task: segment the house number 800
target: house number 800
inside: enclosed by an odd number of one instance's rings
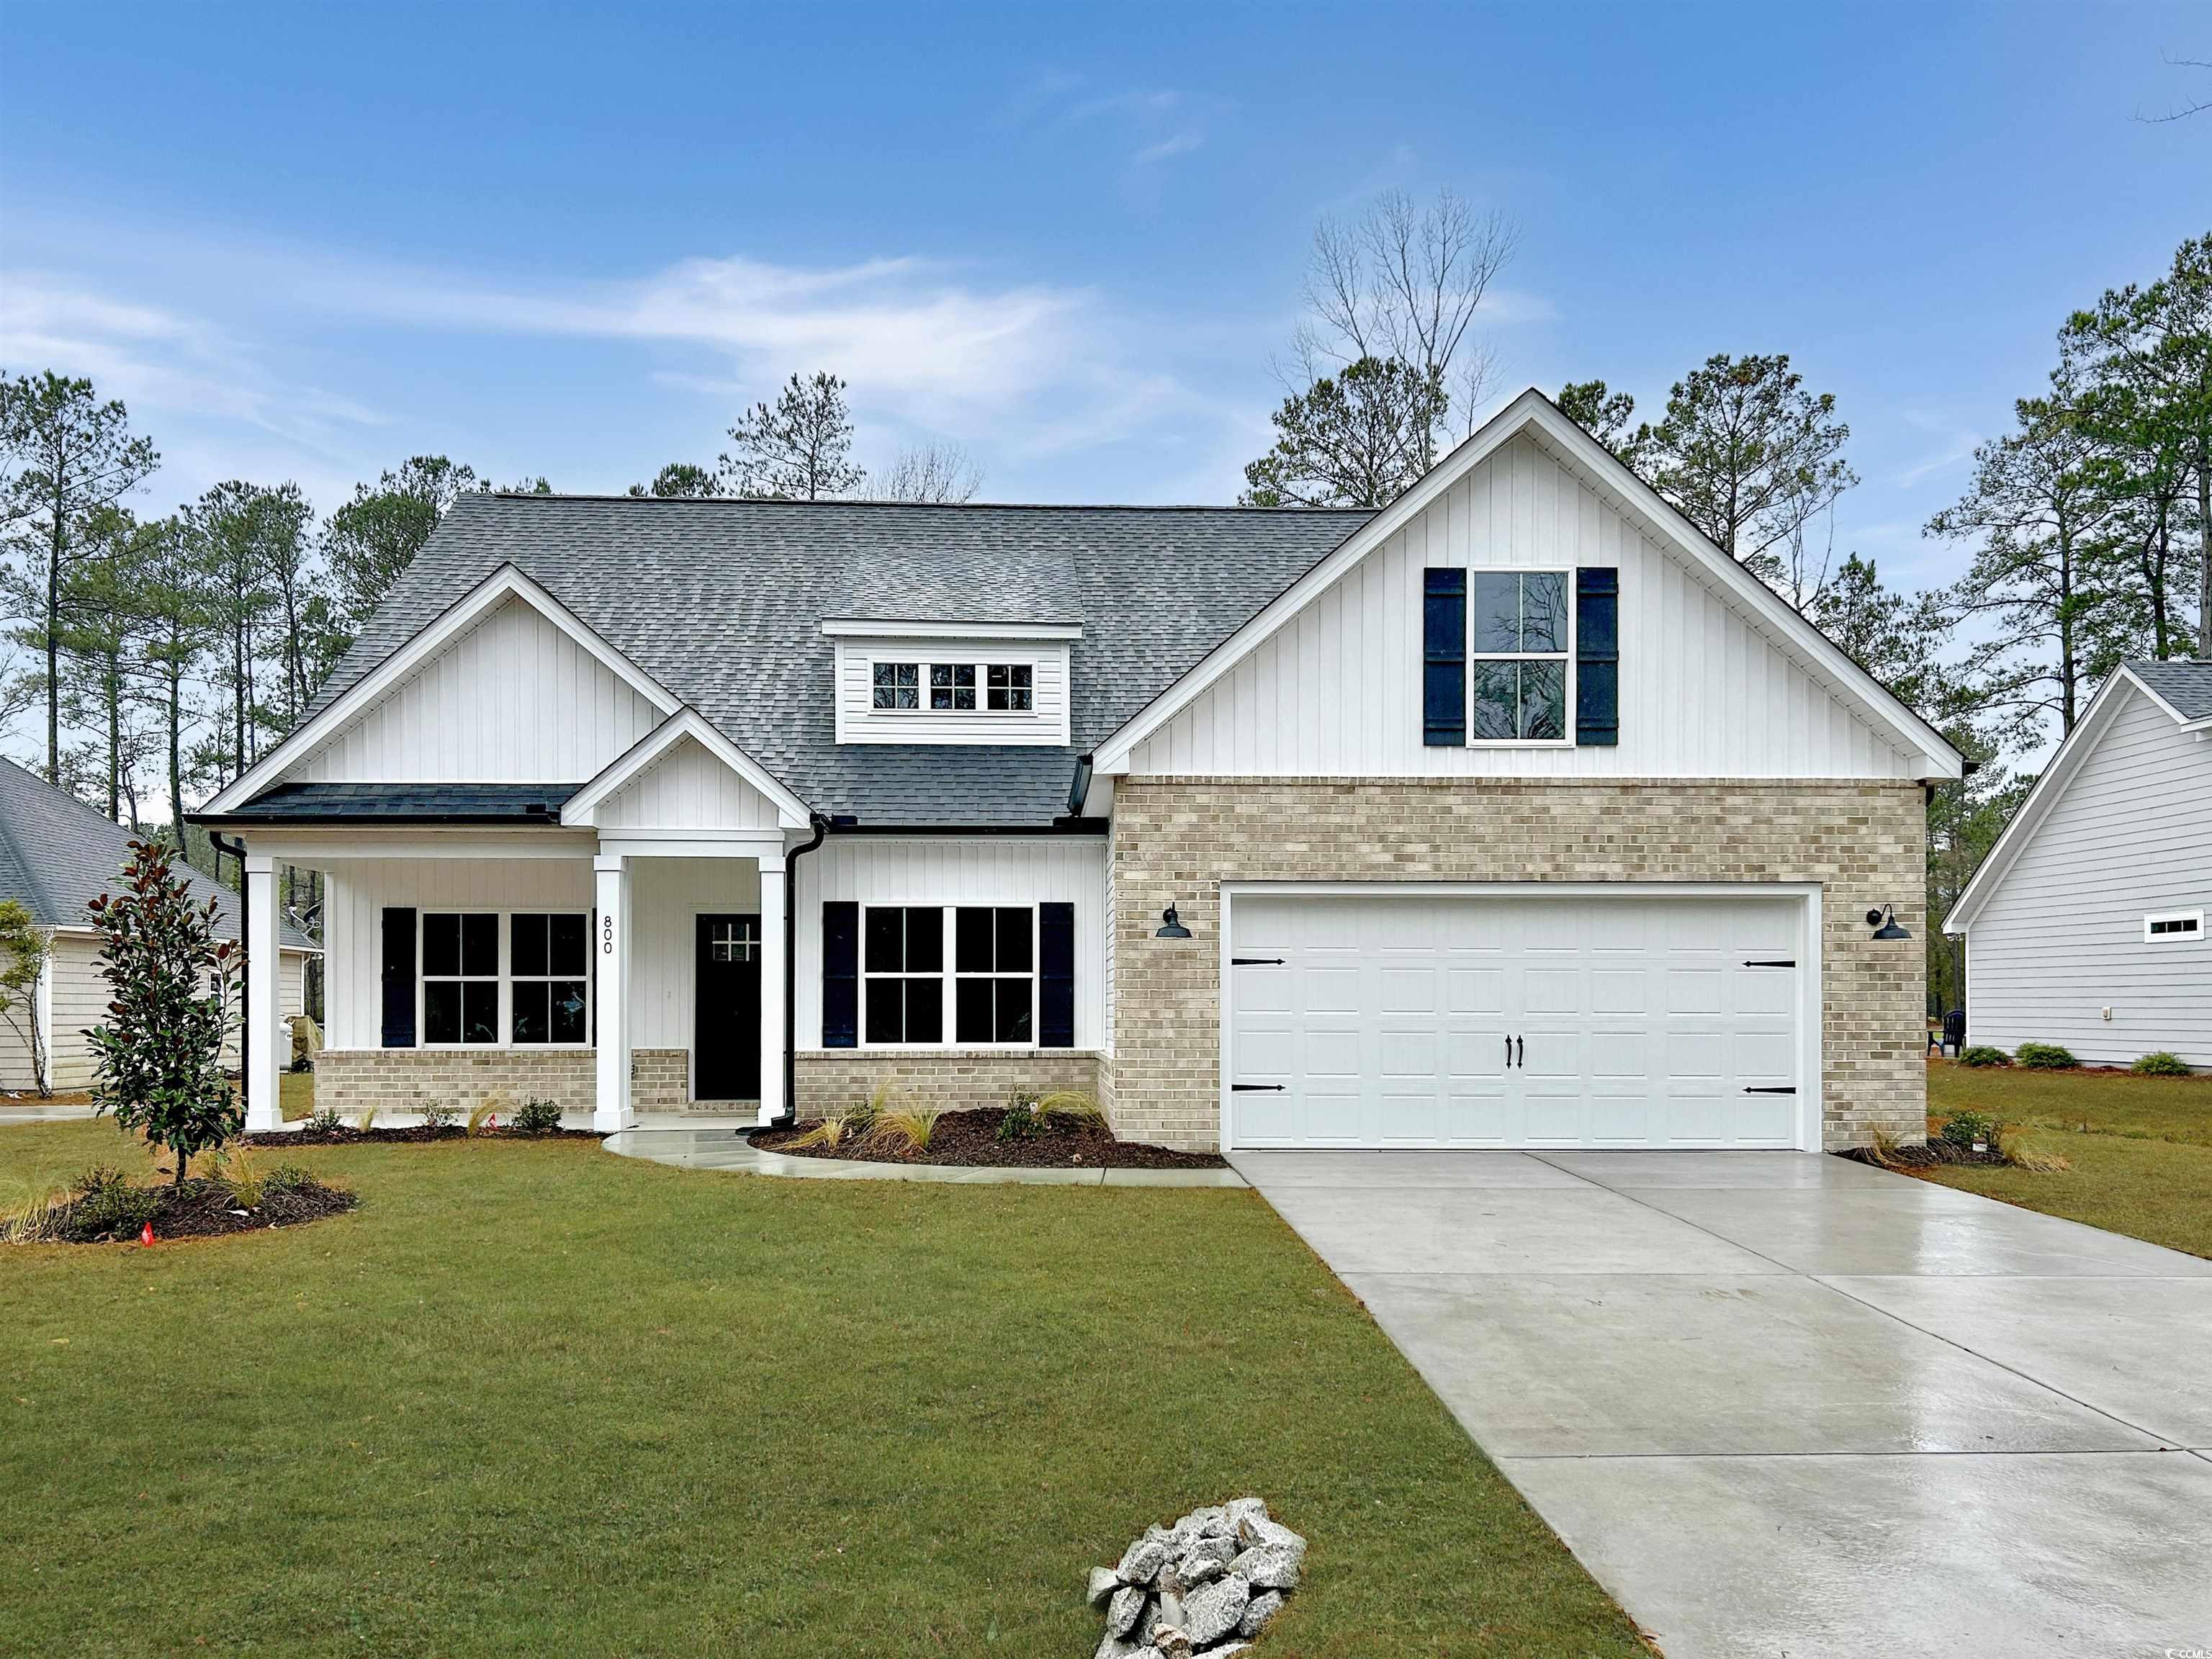
[[[611,915],[602,917],[603,953],[612,954],[614,947],[613,927]]]

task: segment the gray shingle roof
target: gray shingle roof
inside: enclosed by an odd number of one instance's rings
[[[2212,718],[2212,660],[2130,661],[2124,665],[2188,721]]]
[[[557,808],[579,789],[580,784],[352,783],[309,781],[281,783],[262,792],[243,810],[226,816],[238,821],[295,824],[333,820],[381,819],[387,822],[427,823],[465,822],[557,823]]]
[[[88,901],[117,887],[131,833],[14,762],[0,758],[0,900],[16,899],[45,927],[88,927]],[[238,902],[234,894],[196,870],[186,878],[195,900],[217,899],[216,931],[221,937],[238,938]],[[286,923],[280,927],[285,948],[313,949],[313,944]]]
[[[856,815],[865,824],[1010,826],[1045,823],[1065,813],[1075,756],[1089,750],[1372,515],[1366,511],[1193,507],[929,506],[885,502],[684,501],[490,494],[463,496],[331,676],[320,701],[341,693],[505,562],[514,563],[821,811]],[[952,622],[1077,623],[1071,748],[836,744],[834,735],[831,644],[819,625],[833,617]]]

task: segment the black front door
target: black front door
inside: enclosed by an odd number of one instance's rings
[[[696,920],[696,988],[694,1039],[694,1097],[700,1100],[750,1101],[759,1099],[761,1016],[760,918],[756,915],[700,915]]]

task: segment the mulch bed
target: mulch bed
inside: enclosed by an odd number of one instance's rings
[[[140,1189],[155,1196],[150,1218],[135,1215],[126,1221],[87,1212],[89,1207],[82,1200],[72,1204],[57,1218],[52,1239],[68,1243],[139,1243],[142,1221],[149,1218],[157,1240],[221,1236],[295,1225],[353,1210],[359,1201],[352,1192],[309,1181],[265,1193],[261,1202],[252,1209],[239,1210],[229,1190],[219,1181],[188,1177],[180,1186],[169,1182]]]
[[[1982,1153],[1932,1136],[1925,1144],[1901,1144],[1880,1155],[1872,1147],[1854,1147],[1838,1151],[1833,1155],[1879,1168],[1923,1169],[1947,1165],[2007,1167],[2008,1161],[1993,1145]]]
[[[253,1147],[325,1146],[380,1144],[410,1144],[471,1139],[465,1127],[457,1124],[434,1128],[425,1126],[374,1127],[365,1131],[348,1125],[331,1128],[308,1128],[246,1136],[246,1144]],[[522,1140],[568,1139],[596,1140],[602,1138],[598,1132],[587,1129],[565,1129],[532,1134],[503,1127],[481,1130],[475,1138]]]
[[[1139,1142],[1119,1140],[1103,1125],[1057,1118],[1026,1138],[1000,1141],[996,1135],[1004,1111],[992,1109],[945,1112],[937,1121],[929,1147],[922,1152],[899,1152],[876,1139],[848,1140],[836,1147],[799,1147],[791,1144],[806,1132],[807,1125],[758,1131],[749,1138],[755,1147],[791,1156],[927,1165],[988,1167],[1060,1167],[1172,1169],[1221,1169],[1227,1162],[1215,1154],[1180,1151]]]

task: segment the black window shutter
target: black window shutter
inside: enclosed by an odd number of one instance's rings
[[[1576,711],[1576,742],[1578,746],[1615,746],[1619,741],[1619,586],[1617,568],[1585,567],[1577,571]]]
[[[859,1013],[859,904],[854,902],[825,902],[822,907],[822,1041],[824,1048],[849,1048],[858,1046]]]
[[[1425,571],[1424,620],[1424,744],[1428,746],[1460,746],[1466,742],[1466,572],[1459,568],[1429,568]]]
[[[381,1046],[387,1048],[413,1048],[416,1044],[416,911],[411,908],[391,907],[381,909]]]
[[[1045,902],[1039,906],[1039,1006],[1038,1042],[1040,1047],[1072,1048],[1075,1043],[1074,988],[1075,932],[1073,904],[1067,902]]]

